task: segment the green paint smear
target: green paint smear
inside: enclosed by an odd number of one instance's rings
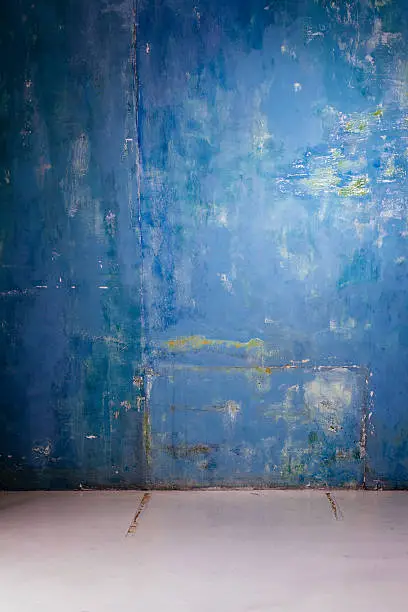
[[[351,181],[352,182],[343,187],[339,188],[338,193],[341,197],[360,197],[368,195],[370,192],[368,185],[369,185],[369,180],[367,176],[360,176]]]
[[[350,133],[359,133],[363,132],[368,128],[368,124],[367,121],[363,120],[349,120],[345,125],[345,130]]]

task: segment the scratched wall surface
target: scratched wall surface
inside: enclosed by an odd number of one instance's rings
[[[400,0],[112,0],[21,0],[9,3],[1,22],[0,129],[0,487],[57,487],[85,485],[151,486],[276,485],[408,486],[408,379],[407,251],[408,69],[408,4]]]
[[[151,478],[156,485],[181,484],[194,487],[199,485],[230,486],[246,484],[268,486],[326,485],[333,482],[356,487],[364,478],[360,453],[361,404],[364,391],[364,373],[344,368],[321,369],[317,372],[307,369],[244,367],[240,366],[216,369],[210,367],[192,368],[170,366],[167,371],[162,371],[152,390],[151,398],[152,412]]]
[[[138,21],[139,118],[142,166],[143,261],[148,411],[145,418],[144,437],[152,484],[197,485],[236,483],[373,485],[404,486],[408,484],[407,410],[408,384],[407,247],[408,225],[406,173],[408,152],[408,4],[400,0],[262,0],[159,0],[140,3]]]
[[[77,487],[81,485],[123,485],[140,483],[143,477],[141,395],[139,382],[140,344],[140,243],[137,230],[137,199],[133,13],[131,1],[102,0],[23,0],[6,2],[0,26],[1,61],[0,76],[0,321],[1,366],[0,423],[0,487]]]

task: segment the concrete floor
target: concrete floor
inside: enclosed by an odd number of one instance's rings
[[[408,492],[363,492],[335,491],[330,499],[320,491],[198,491],[194,492],[154,492],[139,518],[134,534],[126,535],[144,494],[137,492],[84,492],[0,493],[0,610],[6,612],[120,612],[136,611],[197,612],[336,611],[352,610],[380,612],[406,609],[408,598]]]

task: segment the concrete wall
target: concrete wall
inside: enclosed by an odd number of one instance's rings
[[[0,478],[5,486],[150,485],[158,486],[275,485],[407,486],[408,482],[407,411],[408,316],[406,312],[407,258],[408,8],[402,0],[312,1],[200,0],[121,1],[43,1],[13,4],[1,28],[1,41],[10,60],[3,68],[0,84],[2,139],[0,144],[2,381],[0,444]]]
[[[408,483],[407,430],[407,196],[406,179],[408,131],[407,30],[408,6],[404,2],[381,0],[271,2],[226,0],[168,1],[143,4],[139,18],[140,129],[143,173],[142,188],[147,351],[152,370],[150,397],[151,439],[151,478],[154,483],[200,484],[249,483],[345,485],[380,480],[392,486]]]
[[[0,414],[0,485],[51,487],[77,486],[81,483],[115,485],[139,482],[143,478],[142,425],[138,387],[134,382],[140,374],[140,240],[138,236],[136,152],[134,15],[131,2],[24,0],[9,3],[0,27],[2,51],[0,90],[1,135],[0,152],[0,187],[1,207],[0,238],[1,379]]]

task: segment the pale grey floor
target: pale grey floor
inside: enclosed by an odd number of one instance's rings
[[[193,492],[154,492],[140,517],[134,535],[125,535],[144,494],[136,492],[0,493],[0,611],[5,612],[103,612],[154,611],[173,612],[264,612],[268,611],[331,612],[388,612],[408,609],[408,492],[332,492],[340,521],[334,518],[332,505],[323,491],[199,491]]]

